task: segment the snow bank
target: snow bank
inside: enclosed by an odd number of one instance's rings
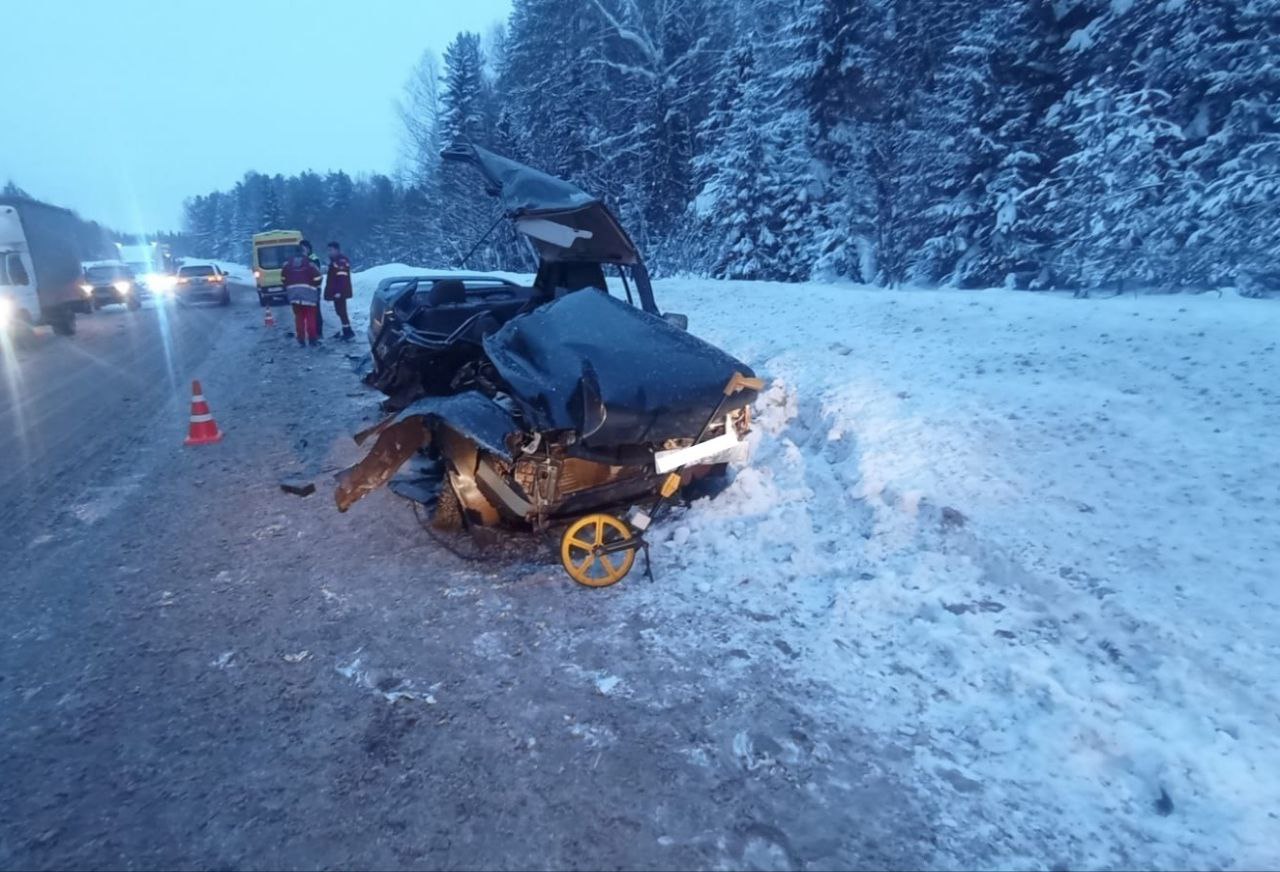
[[[728,648],[746,647],[765,618],[780,650],[795,652],[795,670],[828,687],[832,712],[906,749],[922,791],[948,796],[949,815],[939,822],[940,854],[952,862],[1023,866],[1274,866],[1279,863],[1280,729],[1279,590],[1275,584],[1280,533],[1280,389],[1274,376],[1280,309],[1264,302],[1186,296],[1088,301],[1013,292],[886,292],[847,287],[673,280],[657,283],[661,306],[690,314],[690,329],[752,362],[773,384],[760,401],[751,458],[723,494],[661,524],[654,595],[736,627]]]
[[[851,734],[869,735],[895,755],[884,765],[938,803],[937,865],[1041,867],[1258,867],[1279,865],[1280,682],[1280,589],[1275,586],[1280,525],[1280,390],[1274,376],[1280,308],[1261,301],[1180,296],[1088,300],[1004,291],[891,292],[840,286],[670,280],[656,283],[660,306],[690,315],[690,329],[750,362],[772,384],[759,401],[749,454],[723,494],[666,516],[654,531],[656,584],[628,581],[627,595],[660,615],[680,644],[782,658],[813,696],[802,701]],[[370,292],[382,278],[426,271],[397,263],[357,273],[355,316],[363,322]],[[733,686],[738,674],[728,669],[714,679]]]

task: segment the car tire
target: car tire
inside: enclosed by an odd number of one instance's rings
[[[75,322],[76,316],[74,311],[70,305],[63,305],[56,310],[49,322],[55,334],[62,336],[71,336],[75,334],[76,326]]]
[[[218,301],[218,306],[229,306],[231,302],[231,297],[229,291],[224,291],[222,295]]]
[[[438,531],[455,532],[463,530],[465,523],[464,511],[460,500],[451,483],[448,473],[446,471],[431,519],[431,526]]]

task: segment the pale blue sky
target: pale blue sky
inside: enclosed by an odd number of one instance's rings
[[[84,216],[123,229],[177,228],[184,196],[229,186],[250,168],[269,173],[340,169],[353,173],[394,170],[399,125],[392,104],[423,49],[441,51],[459,29],[485,32],[508,15],[511,0],[207,0],[6,0],[0,20],[0,82],[4,85],[0,126],[0,184],[10,177],[37,197],[76,209]]]

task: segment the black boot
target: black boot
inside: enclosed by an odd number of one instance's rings
[[[355,338],[355,334],[352,328],[348,325],[344,325],[343,329],[340,335],[340,338],[345,341],[349,341]]]

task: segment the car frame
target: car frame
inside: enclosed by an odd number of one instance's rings
[[[390,407],[402,407],[423,394],[445,393],[457,367],[471,355],[471,349],[451,341],[455,331],[478,312],[492,312],[495,307],[521,308],[532,298],[533,290],[509,279],[488,274],[447,271],[433,271],[410,275],[388,277],[380,281],[372,297],[367,333],[373,366],[365,382],[388,395]]]

